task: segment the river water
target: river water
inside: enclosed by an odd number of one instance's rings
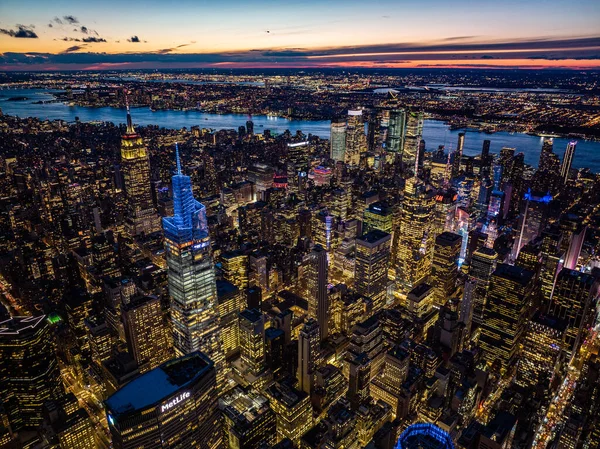
[[[83,122],[106,121],[124,124],[126,115],[124,109],[108,107],[99,108],[72,106],[59,102],[35,104],[40,101],[49,101],[53,99],[48,90],[0,90],[0,107],[5,114],[21,117],[36,117],[41,119],[74,121],[77,116]],[[489,134],[472,130],[451,130],[445,122],[434,120],[425,120],[423,135],[428,150],[434,150],[440,145],[445,145],[446,149],[456,148],[459,132],[466,131],[464,155],[476,155],[480,153],[485,139],[491,140],[491,152],[499,154],[501,147],[512,147],[525,154],[525,162],[536,167],[542,144],[542,138],[521,133],[500,132]],[[145,107],[132,109],[132,116],[135,124],[144,125],[157,125],[168,128],[178,129],[197,125],[204,128],[219,129],[236,129],[247,121],[249,116],[242,114],[214,114],[195,111],[170,111],[166,110],[152,111]],[[324,138],[330,138],[330,121],[292,120],[261,115],[252,117],[256,133],[268,128],[277,134],[289,129],[294,134],[297,130]],[[578,140],[573,166],[578,168],[586,167],[595,172],[600,172],[600,142],[594,141]],[[570,139],[554,138],[554,150],[561,158]],[[27,97],[25,101],[7,101],[13,97]]]

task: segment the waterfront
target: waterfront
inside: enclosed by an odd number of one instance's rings
[[[77,117],[84,122],[106,121],[122,124],[125,120],[125,109],[106,107],[98,108],[75,106],[53,101],[54,97],[46,90],[0,90],[0,107],[5,114],[23,117],[33,117],[52,120],[59,119],[71,122]],[[213,129],[236,129],[247,121],[250,116],[243,114],[214,114],[195,111],[161,110],[155,112],[146,107],[132,109],[133,121],[139,125],[158,125],[162,127],[176,129],[195,126]],[[525,162],[533,166],[537,166],[542,143],[542,137],[519,133],[500,132],[489,134],[473,130],[466,130],[464,154],[469,155],[480,154],[484,139],[491,139],[491,151],[498,154],[502,147],[512,147],[525,154]],[[289,120],[289,119],[260,115],[250,117],[254,123],[256,132],[262,132],[265,128],[277,133],[281,133],[288,129],[293,133],[300,130],[306,134],[312,134],[324,138],[329,138],[330,128],[330,121]],[[423,135],[428,150],[434,150],[440,145],[445,145],[446,149],[455,149],[458,139],[459,129],[451,130],[445,122],[434,120],[425,120]],[[600,142],[579,139],[573,165],[575,167],[586,167],[595,172],[600,172]],[[554,138],[554,150],[561,158],[570,139],[564,138]],[[26,100],[8,101],[8,98],[26,97]]]

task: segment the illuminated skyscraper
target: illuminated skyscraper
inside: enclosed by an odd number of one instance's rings
[[[559,367],[559,363],[563,353],[566,322],[538,311],[529,321],[523,339],[523,347],[517,371],[516,382],[521,385],[534,387],[539,386],[547,388],[551,379]]]
[[[519,237],[513,247],[513,259],[516,260],[518,258],[519,252],[522,248],[537,237],[545,227],[546,222],[548,205],[552,200],[552,196],[532,193],[530,188],[524,197],[525,203],[524,210],[520,217],[520,230]]]
[[[553,316],[566,321],[567,325],[565,350],[569,353],[578,347],[582,340],[586,328],[592,324],[595,311],[594,305],[599,295],[600,284],[592,275],[569,269],[563,268],[558,275],[555,285],[548,313]]]
[[[444,232],[436,237],[432,268],[432,284],[434,288],[434,304],[439,307],[444,305],[456,288],[456,284],[458,276],[458,264],[462,242],[462,236],[449,232]]]
[[[526,322],[526,315],[533,289],[533,281],[534,273],[515,266],[500,263],[492,275],[487,300],[484,312],[479,343],[484,352],[483,356],[490,363],[499,362],[504,369],[510,366],[515,360]]]
[[[241,360],[247,366],[249,370],[255,377],[265,370],[265,348],[264,325],[264,319],[261,311],[257,309],[246,309],[239,314],[240,340]]]
[[[404,147],[402,153],[402,159],[404,167],[408,170],[412,170],[417,158],[420,142],[422,138],[423,126],[423,112],[419,111],[411,110],[406,113],[406,128],[404,142]]]
[[[275,413],[271,409],[267,397],[251,389],[246,390],[238,386],[219,399],[219,405],[223,418],[227,442],[226,447],[240,449],[258,449],[262,447],[270,447],[276,442],[276,420]]]
[[[391,243],[391,235],[385,232],[376,229],[356,239],[355,274],[355,288],[357,292],[371,299],[373,303],[373,312],[377,312],[385,308],[388,277],[388,267]]]
[[[328,266],[327,253],[320,245],[316,245],[308,256],[308,267],[306,275],[307,279],[308,292],[309,316],[317,320],[319,325],[320,339],[321,341],[327,338],[328,334],[329,306],[329,301],[327,289],[328,279]]]
[[[309,394],[312,392],[314,385],[314,378],[318,360],[320,356],[320,344],[319,325],[315,319],[309,318],[300,331],[298,339],[298,361],[297,378],[299,383],[297,388]]]
[[[392,110],[389,114],[389,122],[386,141],[386,151],[389,152],[401,154],[404,147],[404,140],[406,124],[406,112],[403,110]]]
[[[131,118],[129,107],[127,105],[127,130],[121,141],[121,169],[124,179],[124,185],[127,202],[127,225],[129,234],[133,237],[143,234],[149,234],[160,230],[160,220],[153,203],[151,190],[150,165],[148,151],[141,136],[134,129]]]
[[[393,233],[394,224],[393,219],[393,210],[386,204],[382,202],[376,202],[370,204],[363,214],[363,233],[368,233],[374,230],[379,230],[389,234]]]
[[[293,443],[298,444],[302,436],[313,424],[312,408],[309,395],[305,392],[297,389],[285,383],[272,383],[265,391],[270,400],[270,407],[275,412],[277,425],[277,440],[278,442],[286,438],[290,439]]]
[[[248,288],[249,283],[248,272],[248,255],[242,253],[238,251],[231,252],[222,253],[220,257],[223,276],[224,280],[230,282],[243,291]]]
[[[213,362],[202,353],[194,352],[183,357],[169,361],[133,380],[113,394],[105,403],[109,428],[112,435],[112,444],[115,449],[202,447],[208,449],[220,449],[222,445],[222,429],[217,400],[216,374]]]
[[[336,161],[340,161],[344,162],[345,158],[346,146],[346,123],[337,123],[331,122],[330,151],[330,158]]]
[[[454,178],[458,177],[460,171],[460,167],[463,154],[464,144],[465,138],[465,134],[466,133],[462,132],[458,134],[458,140],[457,147],[454,153],[452,166],[451,177]]]
[[[576,141],[572,141],[568,143],[562,162],[560,174],[564,184],[568,181],[568,180],[576,148],[577,143]]]
[[[286,164],[287,170],[287,178],[289,190],[296,193],[304,191],[306,184],[308,168],[308,161],[310,150],[310,145],[308,141],[301,142],[287,143],[287,160]]]
[[[399,414],[399,408],[401,404],[400,398],[402,395],[402,386],[407,377],[410,360],[410,354],[397,346],[386,352],[382,374],[374,378],[370,387],[370,394],[376,400],[381,400],[392,406],[392,411],[393,415]]]
[[[483,141],[481,156],[481,168],[480,172],[482,178],[486,178],[490,177],[491,172],[491,168],[492,158],[490,155],[490,147],[491,141],[487,139]]]
[[[367,150],[366,137],[364,131],[364,126],[362,118],[362,110],[348,110],[348,119],[346,133],[346,145],[345,158],[344,162],[349,165],[353,165],[355,166],[359,165],[361,154]]]
[[[177,150],[177,172],[172,178],[174,216],[163,218],[168,275],[169,292],[171,299],[171,313],[174,347],[178,355],[184,355],[196,351],[204,352],[215,364],[217,371],[218,384],[221,385],[224,358],[219,337],[219,313],[217,305],[217,295],[210,239],[208,229],[205,207],[193,197],[190,177],[182,174]]]
[[[172,347],[168,330],[158,297],[150,296],[140,296],[132,299],[129,303],[122,305],[122,312],[124,328],[129,352],[138,364],[142,373],[157,367],[172,357]]]
[[[543,140],[542,147],[538,164],[538,170],[544,171],[548,169],[550,161],[549,160],[553,152],[553,139],[546,137]]]
[[[427,277],[430,273],[434,249],[433,220],[433,214],[435,198],[431,190],[415,176],[405,181],[404,196],[400,221],[398,240],[398,251],[396,261],[396,279],[399,292],[406,294],[415,286]]]
[[[233,284],[227,281],[217,281],[218,304],[220,319],[220,332],[223,351],[227,359],[240,351],[240,337],[239,314],[246,306],[246,302],[245,295]]]
[[[51,331],[45,315],[33,317],[14,317],[0,323],[0,397],[7,412],[10,425],[13,431],[20,431],[24,429],[35,429],[42,421],[42,407],[45,401],[58,398],[62,393],[59,370],[53,344]]]

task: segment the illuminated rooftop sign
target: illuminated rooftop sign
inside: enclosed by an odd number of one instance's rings
[[[178,404],[185,401],[186,400],[191,396],[191,392],[184,392],[172,399],[166,403],[161,405],[161,413],[168,411],[174,407]]]

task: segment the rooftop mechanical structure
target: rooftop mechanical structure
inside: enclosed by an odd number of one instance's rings
[[[427,423],[418,423],[410,426],[402,433],[397,442],[394,449],[454,449],[454,445],[449,434],[433,424]]]

